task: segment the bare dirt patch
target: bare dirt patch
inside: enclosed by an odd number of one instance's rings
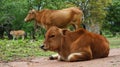
[[[48,60],[48,57],[35,58],[29,61],[22,61],[18,62],[14,61],[16,62],[1,63],[0,62],[0,67],[120,67],[120,48],[116,48],[118,49],[111,49],[110,52],[109,57],[106,58],[96,59],[91,60],[87,61],[73,62],[63,62],[55,60]]]

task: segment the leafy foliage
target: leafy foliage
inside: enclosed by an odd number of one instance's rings
[[[28,4],[27,0],[21,0],[23,1],[19,0],[20,1],[16,0],[14,1],[12,0],[2,0],[0,3],[2,7],[0,9],[1,10],[3,11],[0,11],[0,15],[1,19],[0,20],[0,24],[9,23],[10,23],[14,26],[11,27],[16,30],[17,29],[22,29],[26,27],[28,25],[29,27],[29,24],[25,24],[24,19],[26,15],[26,14],[28,11]]]
[[[75,0],[71,0],[69,1],[73,3],[82,9],[84,13],[83,21],[86,26],[87,30],[88,30],[95,33],[100,33],[100,31],[102,28],[103,23],[105,20],[106,15],[107,11],[105,9],[109,4],[110,2],[111,4],[112,0],[79,0],[73,1]]]
[[[120,25],[119,27],[120,23],[120,18],[119,20],[120,14],[120,1],[119,0],[115,0],[114,2],[113,0],[113,3],[109,5],[107,10],[108,12],[106,18],[106,22],[104,27],[106,28],[111,30],[110,31],[114,34],[112,35],[115,35],[115,32],[120,32]],[[106,26],[107,27],[105,27],[105,26]]]

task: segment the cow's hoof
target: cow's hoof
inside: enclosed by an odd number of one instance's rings
[[[54,60],[54,57],[52,56],[49,57],[50,60]]]

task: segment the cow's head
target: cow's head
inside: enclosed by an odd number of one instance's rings
[[[65,30],[58,28],[54,26],[52,27],[47,31],[45,35],[45,39],[43,45],[40,47],[44,50],[48,50],[57,52],[57,50],[58,52],[61,47],[62,43],[62,39],[64,36],[65,31],[68,31],[66,30]]]
[[[14,31],[10,31],[10,35],[13,35],[14,33]]]
[[[24,21],[27,22],[33,20],[35,18],[35,14],[36,10],[33,9],[29,11],[27,16],[25,17]]]

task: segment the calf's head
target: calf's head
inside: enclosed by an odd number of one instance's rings
[[[35,14],[36,10],[33,9],[29,11],[27,16],[25,17],[24,21],[27,22],[33,20],[35,18]]]
[[[57,52],[57,50],[58,52],[61,46],[61,42],[64,35],[64,32],[68,30],[63,30],[58,28],[54,26],[52,27],[47,31],[45,35],[45,39],[43,45],[40,47],[44,50],[48,50]]]
[[[10,31],[10,35],[13,35],[14,33],[14,31]]]

